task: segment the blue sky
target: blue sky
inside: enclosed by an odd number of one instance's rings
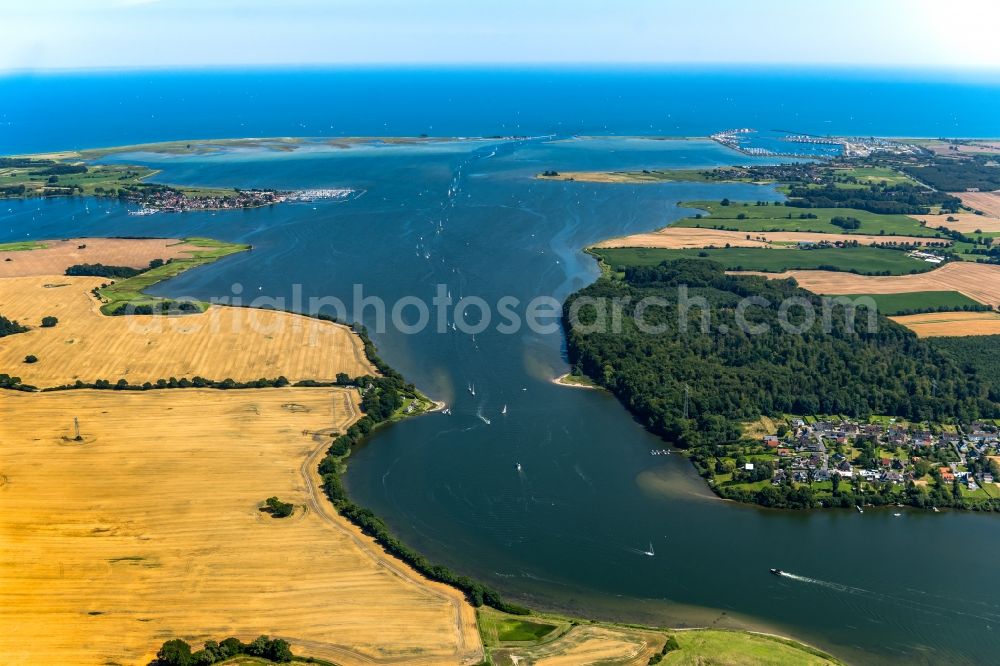
[[[438,63],[455,64],[578,63],[707,64],[718,63],[1000,68],[1000,3],[995,0],[712,0],[688,1],[662,0],[500,0],[294,0],[265,2],[253,0],[13,0],[0,12],[0,70],[96,67],[140,67],[329,64]]]

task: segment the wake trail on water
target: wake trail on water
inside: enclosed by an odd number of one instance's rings
[[[799,575],[787,572],[781,572],[781,578],[818,586],[839,592],[908,608],[911,610],[940,616],[949,615],[954,615],[981,620],[985,622],[1000,622],[1000,612],[970,612],[943,605],[927,603],[839,583]],[[938,595],[933,595],[943,599],[947,599]],[[1000,607],[994,607],[1000,611]]]

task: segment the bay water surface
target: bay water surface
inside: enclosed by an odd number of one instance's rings
[[[422,416],[381,430],[352,456],[346,484],[355,500],[381,515],[402,539],[433,560],[482,580],[529,604],[594,617],[679,626],[749,627],[783,633],[823,647],[852,663],[990,663],[999,649],[1000,607],[990,573],[1000,550],[1000,530],[994,516],[949,512],[774,511],[720,501],[679,455],[650,455],[667,445],[644,431],[606,392],[555,386],[550,379],[567,371],[562,331],[501,333],[492,326],[474,337],[459,331],[378,331],[371,310],[361,314],[385,360],[454,413]],[[658,228],[691,212],[677,202],[702,199],[773,200],[781,197],[772,187],[741,184],[610,185],[536,180],[538,171],[709,166],[753,161],[710,142],[606,138],[434,141],[419,145],[360,144],[346,149],[326,147],[297,151],[229,150],[207,155],[120,154],[115,160],[145,163],[163,170],[162,182],[273,188],[351,187],[360,195],[349,200],[286,204],[257,210],[128,216],[127,207],[113,201],[76,199],[4,201],[0,210],[0,241],[81,236],[206,236],[252,244],[254,249],[156,286],[153,292],[170,296],[272,298],[271,305],[307,309],[308,298],[334,296],[349,303],[356,285],[391,304],[408,295],[430,301],[440,283],[455,297],[561,299],[597,278],[597,265],[581,249],[602,238]],[[171,119],[156,132],[146,123],[74,133],[57,122],[51,138],[18,115],[0,135],[9,152],[200,136],[293,134],[262,109],[245,132],[243,122],[196,125],[190,113],[146,99],[152,112]],[[945,128],[910,116],[894,133],[885,110],[839,131],[876,127],[883,133],[934,135]],[[819,106],[807,105],[805,125],[781,129],[816,131]],[[772,113],[771,126],[791,124],[798,112]],[[68,92],[56,85],[16,108]],[[987,121],[962,118],[959,122],[986,132]],[[677,124],[682,135],[700,127],[691,119]],[[995,88],[982,87],[983,100],[1000,99]],[[767,568],[776,566],[794,575],[777,579]],[[121,93],[113,98],[134,109]]]

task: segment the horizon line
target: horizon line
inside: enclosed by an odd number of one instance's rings
[[[736,70],[743,69],[785,71],[814,71],[853,70],[859,73],[894,72],[918,73],[923,72],[958,72],[1000,76],[1000,65],[989,64],[977,65],[872,63],[831,62],[827,63],[793,63],[766,61],[744,62],[715,61],[709,62],[671,61],[649,62],[632,61],[610,62],[572,62],[552,61],[530,62],[500,62],[490,61],[462,63],[429,61],[425,62],[400,62],[387,61],[358,63],[344,62],[314,63],[233,63],[124,65],[11,67],[0,67],[0,76],[87,73],[172,72],[232,72],[308,70],[320,71],[381,70],[453,70],[457,71],[494,70],[576,71],[705,70]]]

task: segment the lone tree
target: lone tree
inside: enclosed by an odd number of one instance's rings
[[[281,501],[275,495],[266,499],[265,503],[271,514],[277,518],[282,518],[290,516],[293,512],[294,508],[293,504]]]
[[[188,666],[193,663],[190,645],[181,639],[173,639],[165,642],[157,653],[157,658],[156,663],[161,666]]]
[[[58,319],[53,316],[47,316],[42,318],[41,322],[41,326],[45,328],[54,327],[58,323]]]
[[[31,364],[35,363],[39,360],[38,359],[35,355],[27,355],[24,359],[24,363]]]

